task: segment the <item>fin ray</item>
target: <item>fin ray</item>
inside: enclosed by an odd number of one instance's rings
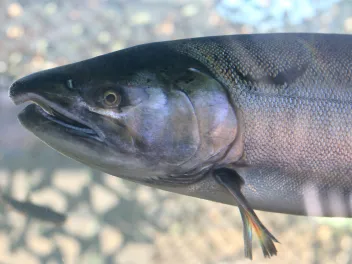
[[[239,176],[236,172],[229,170],[232,174],[230,177],[228,170],[222,170],[220,173],[215,173],[216,180],[230,192],[234,198],[239,208],[241,215],[244,229],[243,232],[245,252],[245,256],[250,259],[252,259],[252,230],[253,228],[259,240],[263,253],[265,257],[270,257],[277,254],[277,250],[274,243],[275,242],[280,243],[267,229],[262,223],[251,207],[241,191],[241,182],[235,181],[236,175]]]

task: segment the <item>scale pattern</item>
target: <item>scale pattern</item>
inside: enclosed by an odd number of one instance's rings
[[[320,192],[352,187],[352,72],[352,37],[344,35],[302,34],[270,34],[268,35],[249,35],[218,37],[203,39],[194,39],[187,42],[179,41],[173,48],[196,59],[206,66],[218,80],[228,88],[234,104],[239,110],[238,114],[242,115],[244,130],[244,154],[242,162],[257,170],[248,173],[244,172],[244,178],[251,177],[247,182],[256,181],[251,190],[258,191],[265,178],[274,181],[286,182],[288,177],[295,177],[297,183],[287,189],[296,194],[298,200],[303,200],[304,193],[307,188],[318,188]],[[262,173],[270,168],[279,169],[280,173],[274,175]],[[262,181],[258,183],[259,174]]]

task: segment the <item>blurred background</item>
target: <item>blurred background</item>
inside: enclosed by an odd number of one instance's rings
[[[256,240],[254,244],[254,261],[244,260],[241,218],[237,208],[169,193],[137,185],[92,170],[59,154],[42,143],[19,125],[16,116],[22,107],[15,107],[7,96],[8,87],[14,79],[36,71],[85,59],[112,51],[147,42],[213,35],[275,32],[319,32],[352,33],[352,4],[351,0],[179,0],[22,0],[14,1],[0,0],[0,192],[7,193],[21,201],[28,200],[68,214],[67,222],[61,226],[30,219],[0,204],[0,263],[54,264],[95,263],[148,264],[153,263],[208,263],[352,263],[352,221],[347,219],[322,219],[258,212],[259,217],[282,243],[277,245],[279,255],[266,261]]]

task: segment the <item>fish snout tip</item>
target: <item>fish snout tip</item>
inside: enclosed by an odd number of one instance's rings
[[[9,88],[8,94],[10,98],[14,103],[16,105],[18,105],[26,101],[25,97],[24,86],[25,86],[20,80],[16,80],[18,81],[13,82]]]

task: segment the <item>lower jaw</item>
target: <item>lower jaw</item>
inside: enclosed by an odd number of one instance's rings
[[[65,129],[67,133],[76,135],[81,137],[92,138],[101,141],[99,135],[93,130],[89,128],[82,128],[71,125],[57,119],[53,116],[48,113],[39,106],[35,104],[30,104],[21,112],[19,113],[18,118],[20,122],[24,127],[33,132],[34,128],[43,127],[49,123],[53,126],[57,126]]]

